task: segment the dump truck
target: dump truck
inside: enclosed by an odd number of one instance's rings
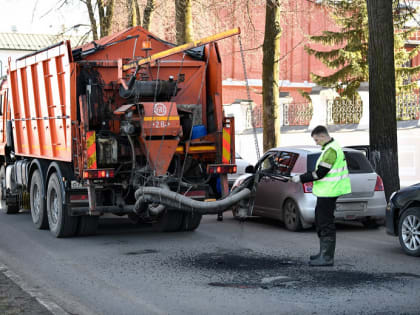
[[[126,215],[135,222],[145,222],[155,225],[160,231],[192,231],[198,227],[203,214],[220,213],[249,196],[248,188],[228,193],[227,173],[235,173],[234,118],[223,117],[221,59],[217,41],[241,33],[237,28],[180,46],[174,46],[140,27],[134,27],[76,48],[71,47],[69,41],[64,41],[9,62],[7,77],[2,79],[0,97],[0,207],[5,213],[12,214],[22,209],[30,209],[33,224],[39,229],[49,229],[55,237],[95,234],[99,217],[105,214]]]

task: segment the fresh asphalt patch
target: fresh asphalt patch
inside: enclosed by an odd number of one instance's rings
[[[310,267],[307,261],[299,260],[294,258],[273,256],[250,251],[232,252],[218,251],[180,258],[180,263],[188,268],[194,268],[200,271],[200,274],[207,273],[213,277],[220,278],[207,284],[214,287],[226,287],[244,289],[262,288],[267,289],[279,288],[300,289],[306,289],[323,288],[350,289],[375,286],[398,285],[403,285],[409,281],[420,280],[420,275],[408,273],[372,273],[353,270],[347,270],[352,266],[318,267]]]

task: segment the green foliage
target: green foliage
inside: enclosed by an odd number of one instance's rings
[[[355,95],[361,83],[369,81],[368,58],[368,20],[366,0],[326,0],[324,3],[330,11],[330,15],[340,29],[339,31],[324,31],[321,35],[309,37],[311,41],[325,46],[324,50],[318,50],[306,45],[305,50],[311,55],[313,55],[322,62],[329,68],[335,70],[332,74],[325,76],[311,73],[311,79],[320,86],[335,88],[341,95],[351,97]],[[415,30],[414,29],[404,30],[405,19],[402,15],[394,14],[394,29],[399,30],[395,32],[394,39],[394,50],[396,74],[396,84],[397,92],[410,91],[417,87],[416,80],[412,82],[411,78],[420,72],[420,66],[416,67],[409,66],[409,61],[419,53],[419,46],[408,52],[404,47],[405,42]]]

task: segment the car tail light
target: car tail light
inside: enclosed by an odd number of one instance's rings
[[[375,187],[375,191],[384,191],[384,187],[382,179],[378,174]]]
[[[312,193],[313,187],[313,182],[309,182],[301,184],[303,185],[303,189],[304,193]]]

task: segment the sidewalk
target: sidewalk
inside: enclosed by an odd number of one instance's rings
[[[8,269],[8,267],[0,262],[0,314],[9,315],[53,315],[51,314],[60,315],[69,315],[64,310],[53,302],[49,301],[35,288],[30,287],[25,281],[12,271]]]
[[[0,314],[9,315],[16,314],[33,315],[37,315],[52,314],[33,297],[28,293],[24,291],[1,271],[0,274]]]

